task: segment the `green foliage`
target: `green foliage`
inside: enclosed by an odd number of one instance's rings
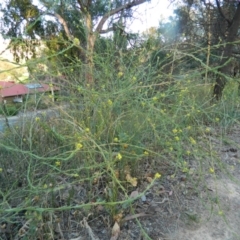
[[[35,5],[31,0],[27,0],[23,2],[18,0],[11,0],[5,4],[1,5],[1,11],[4,13],[2,18],[4,26],[4,30],[3,34],[5,38],[11,38],[11,42],[10,46],[14,53],[15,60],[18,62],[23,59],[36,58],[37,54],[37,47],[44,42],[45,46],[47,46],[46,55],[52,55],[51,60],[57,64],[60,62],[64,65],[74,63],[77,59],[82,61],[86,60],[86,48],[88,36],[92,35],[93,29],[94,26],[89,26],[114,8],[116,8],[125,4],[124,2],[118,1],[110,3],[106,1],[95,1],[81,4],[75,0],[59,2],[57,1],[39,1],[39,5]],[[113,24],[112,30],[116,36],[114,44],[120,48],[126,48],[127,44],[127,39],[125,35],[127,35],[124,31],[125,26],[122,25],[123,18],[131,17],[131,9],[129,7],[123,11],[123,9],[120,17],[119,15],[117,22]],[[58,58],[54,57],[53,54],[69,47],[69,40],[75,44],[66,53],[69,57],[67,58],[63,55],[58,55]],[[86,18],[88,14],[90,17],[90,21],[87,25]],[[97,39],[102,29],[100,29],[95,34]],[[43,14],[42,8],[47,9]],[[125,13],[124,17],[122,15],[124,11]]]
[[[109,40],[98,41],[100,49],[103,45],[106,51],[95,54],[94,59],[95,64],[94,75],[97,84],[93,87],[82,84],[81,73],[78,69],[78,65],[73,66],[73,72],[66,66],[58,70],[65,74],[66,81],[60,87],[68,93],[60,96],[59,109],[54,115],[42,112],[25,119],[13,128],[6,130],[3,137],[4,141],[0,141],[0,165],[1,189],[0,196],[3,202],[0,206],[1,212],[1,219],[8,222],[8,214],[14,217],[15,212],[25,211],[24,220],[31,220],[29,229],[25,234],[26,239],[35,236],[57,236],[57,232],[52,232],[48,225],[55,222],[55,218],[60,219],[73,209],[77,211],[72,217],[72,221],[77,221],[91,213],[96,216],[98,206],[113,221],[119,213],[124,215],[135,206],[134,199],[128,196],[138,187],[144,189],[139,192],[138,198],[150,188],[161,174],[164,179],[170,175],[172,179],[179,173],[186,175],[187,181],[203,181],[206,172],[213,174],[215,167],[220,166],[216,153],[211,147],[209,140],[214,128],[222,126],[224,130],[235,122],[239,107],[236,103],[238,98],[237,93],[232,91],[236,87],[234,82],[230,82],[224,94],[224,101],[212,106],[209,84],[202,80],[201,76],[189,71],[180,76],[172,75],[167,77],[163,70],[156,64],[148,64],[148,58],[141,62],[146,52],[144,48],[136,48],[130,51],[113,51],[115,45]],[[62,223],[63,232],[69,232],[68,226]],[[146,178],[146,162],[151,165],[147,171],[150,177]],[[17,234],[13,227],[9,222],[12,227],[12,235]],[[185,58],[194,57],[194,54],[188,54]],[[190,167],[194,160],[195,171]],[[25,109],[27,109],[29,102],[25,102]],[[168,55],[164,54],[161,58],[165,59]],[[36,226],[42,226],[41,232]],[[141,184],[147,180],[149,184]],[[14,198],[14,203],[9,200]]]
[[[170,24],[163,25],[161,30],[153,29],[141,36],[131,49],[127,44],[128,38],[123,34],[125,30],[116,28],[113,38],[97,38],[93,56],[93,76],[95,85],[85,83],[85,77],[90,69],[83,62],[84,58],[76,45],[86,44],[86,32],[75,10],[76,1],[67,1],[64,6],[58,5],[56,1],[44,1],[52,11],[61,13],[67,21],[73,23],[74,39],[70,42],[62,28],[54,32],[46,42],[48,48],[38,58],[28,62],[32,80],[46,80],[60,86],[61,92],[57,104],[43,97],[28,99],[24,102],[22,110],[32,110],[32,114],[11,128],[6,129],[0,142],[0,197],[2,201],[0,205],[0,219],[9,224],[12,231],[9,238],[13,238],[18,232],[11,223],[9,215],[14,218],[17,212],[24,211],[24,221],[29,220],[28,231],[23,232],[24,238],[29,239],[38,237],[43,239],[56,238],[59,231],[52,231],[52,226],[60,222],[64,234],[70,232],[69,225],[62,221],[66,215],[71,219],[71,223],[81,222],[87,216],[93,215],[93,219],[101,212],[112,223],[120,216],[135,210],[137,199],[144,195],[162,175],[163,180],[184,178],[198,190],[199,182],[203,185],[208,174],[215,174],[215,169],[226,170],[212,146],[212,137],[217,128],[223,132],[238,122],[239,112],[237,85],[236,81],[230,77],[222,101],[214,104],[211,95],[213,78],[205,73],[216,73],[217,66],[212,67],[206,63],[207,48],[200,42],[191,46],[175,42],[175,38],[171,39],[171,44],[167,45],[164,39],[170,39],[165,30]],[[108,8],[98,2],[98,10],[93,14],[100,17]],[[46,32],[57,27],[52,23],[48,23]],[[28,50],[24,44],[29,42],[20,40],[23,52]],[[210,57],[210,62],[218,59],[217,54]],[[39,111],[36,115],[34,111],[46,107],[48,111]],[[130,197],[137,187],[139,189],[135,197]],[[66,5],[72,11],[66,12]],[[209,76],[203,79],[202,74]],[[78,231],[80,226],[74,225]]]
[[[2,115],[9,116],[13,116],[17,115],[19,110],[17,106],[13,105],[3,105],[5,106],[1,106],[0,110],[0,114]]]

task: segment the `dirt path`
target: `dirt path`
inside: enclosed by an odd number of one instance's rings
[[[28,120],[30,121],[35,119],[37,117],[41,117],[45,116],[49,118],[51,117],[55,117],[59,116],[60,112],[65,108],[65,104],[64,106],[55,107],[55,108],[41,110],[31,111],[22,112],[15,116],[13,116],[7,117],[7,120],[10,127],[16,126],[17,125],[21,125]],[[3,133],[6,128],[6,118],[2,116],[0,116],[0,134],[2,131]]]
[[[144,212],[151,213],[153,216],[146,219],[140,219],[141,227],[140,227],[133,221],[123,226],[119,240],[134,239],[139,240],[143,239],[164,240],[240,240],[240,128],[237,126],[224,138],[219,137],[220,133],[210,137],[214,148],[217,152],[219,157],[219,164],[215,164],[215,173],[212,174],[207,171],[202,173],[203,177],[200,182],[198,187],[194,186],[196,179],[192,181],[186,180],[184,175],[179,175],[172,181],[170,177],[153,187],[146,196],[150,203]],[[150,238],[144,237],[144,233],[141,234],[141,229],[145,231]],[[139,212],[144,211],[143,203],[141,205]],[[196,160],[193,160],[193,168]]]
[[[197,222],[191,221],[185,218],[178,221],[176,231],[167,235],[167,239],[176,240],[236,240],[240,239],[240,148],[240,128],[236,125],[227,136],[227,141],[223,144],[218,140],[215,141],[215,146],[218,150],[219,155],[224,168],[221,170],[227,170],[228,172],[211,175],[206,181],[206,186],[209,191],[208,199],[212,197],[212,204],[205,206],[203,201],[202,203],[199,198],[193,206],[196,212],[195,213],[199,218]],[[206,196],[201,199],[206,199]]]
[[[166,239],[177,240],[235,240],[240,239],[240,189],[239,184],[233,182],[228,179],[220,179],[218,180],[209,180],[208,187],[214,192],[218,195],[218,203],[213,204],[212,215],[211,213],[211,209],[203,209],[197,213],[201,219],[198,223],[187,221],[190,219],[183,221],[179,221],[177,230],[175,232],[168,235]]]

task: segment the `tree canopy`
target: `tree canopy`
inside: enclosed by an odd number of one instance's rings
[[[134,34],[130,34],[125,31],[126,24],[126,19],[133,17],[134,7],[144,3],[146,0],[121,1],[89,0],[39,0],[37,5],[33,0],[8,0],[1,5],[3,28],[2,34],[7,38],[11,38],[11,45],[17,62],[22,58],[36,57],[36,49],[40,41],[44,41],[49,50],[46,54],[50,55],[65,48],[72,60],[79,60],[86,65],[87,69],[86,81],[92,84],[94,81],[92,74],[94,63],[93,56],[95,51],[99,51],[95,44],[98,40],[101,44],[108,39],[99,37],[105,33],[113,32],[112,42],[117,50],[126,49],[132,49],[136,46],[131,45],[129,40],[134,40],[135,44],[145,41],[144,46],[151,49],[150,44],[159,54],[153,53],[156,56],[164,58],[172,52],[171,48],[177,45],[180,50],[186,52],[190,49],[195,49],[195,55],[202,61],[202,65],[207,68],[217,62],[219,66],[217,70],[220,73],[217,78],[214,93],[216,96],[220,97],[228,76],[232,70],[232,62],[228,59],[235,58],[239,54],[238,45],[236,42],[238,40],[240,21],[240,5],[239,1],[222,0],[211,1],[201,0],[183,0],[179,2],[172,16],[166,21],[160,23],[155,35],[148,34],[147,38]],[[70,60],[62,55],[62,62],[68,64]],[[167,45],[169,46],[168,50],[163,50],[160,55],[159,49]]]

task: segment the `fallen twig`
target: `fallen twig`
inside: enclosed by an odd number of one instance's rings
[[[141,213],[136,214],[129,216],[127,216],[121,220],[124,222],[127,221],[141,217],[153,216],[151,215],[153,214],[147,214],[143,212]]]

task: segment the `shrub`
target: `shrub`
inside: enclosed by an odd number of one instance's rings
[[[0,114],[8,116],[14,116],[18,114],[19,110],[16,106],[12,105],[6,105],[0,108]]]
[[[7,203],[2,205],[0,210],[2,219],[8,221],[9,205],[12,210],[19,212],[23,209],[28,212],[23,216],[32,220],[32,229],[43,231],[39,234],[53,235],[49,224],[68,215],[76,222],[82,221],[83,216],[94,215],[101,211],[108,215],[112,221],[118,217],[133,210],[134,198],[143,195],[153,184],[156,178],[174,179],[178,173],[191,181],[197,181],[192,185],[197,189],[198,180],[204,181],[206,169],[210,169],[212,174],[219,163],[209,137],[212,133],[211,128],[234,123],[235,114],[239,107],[237,103],[237,95],[231,95],[234,87],[230,85],[224,93],[225,102],[220,102],[214,105],[210,103],[211,99],[209,92],[210,86],[187,74],[176,80],[171,76],[171,84],[166,76],[150,65],[135,67],[142,64],[129,55],[124,59],[119,58],[118,69],[114,68],[113,55],[106,50],[103,55],[95,56],[95,60],[97,69],[93,76],[98,80],[95,87],[81,85],[80,73],[66,70],[65,76],[69,83],[65,106],[56,116],[33,116],[32,119],[24,120],[22,125],[6,131],[0,144],[0,177],[5,180],[0,182],[0,195]],[[30,107],[36,109],[41,103],[41,98],[36,100],[29,98],[25,103],[26,110]],[[63,232],[67,232],[68,224],[62,223]],[[51,99],[43,103],[48,107]],[[14,209],[13,203],[9,201],[9,195],[14,201]],[[134,191],[136,197],[130,197]],[[43,229],[35,227],[41,225]]]

